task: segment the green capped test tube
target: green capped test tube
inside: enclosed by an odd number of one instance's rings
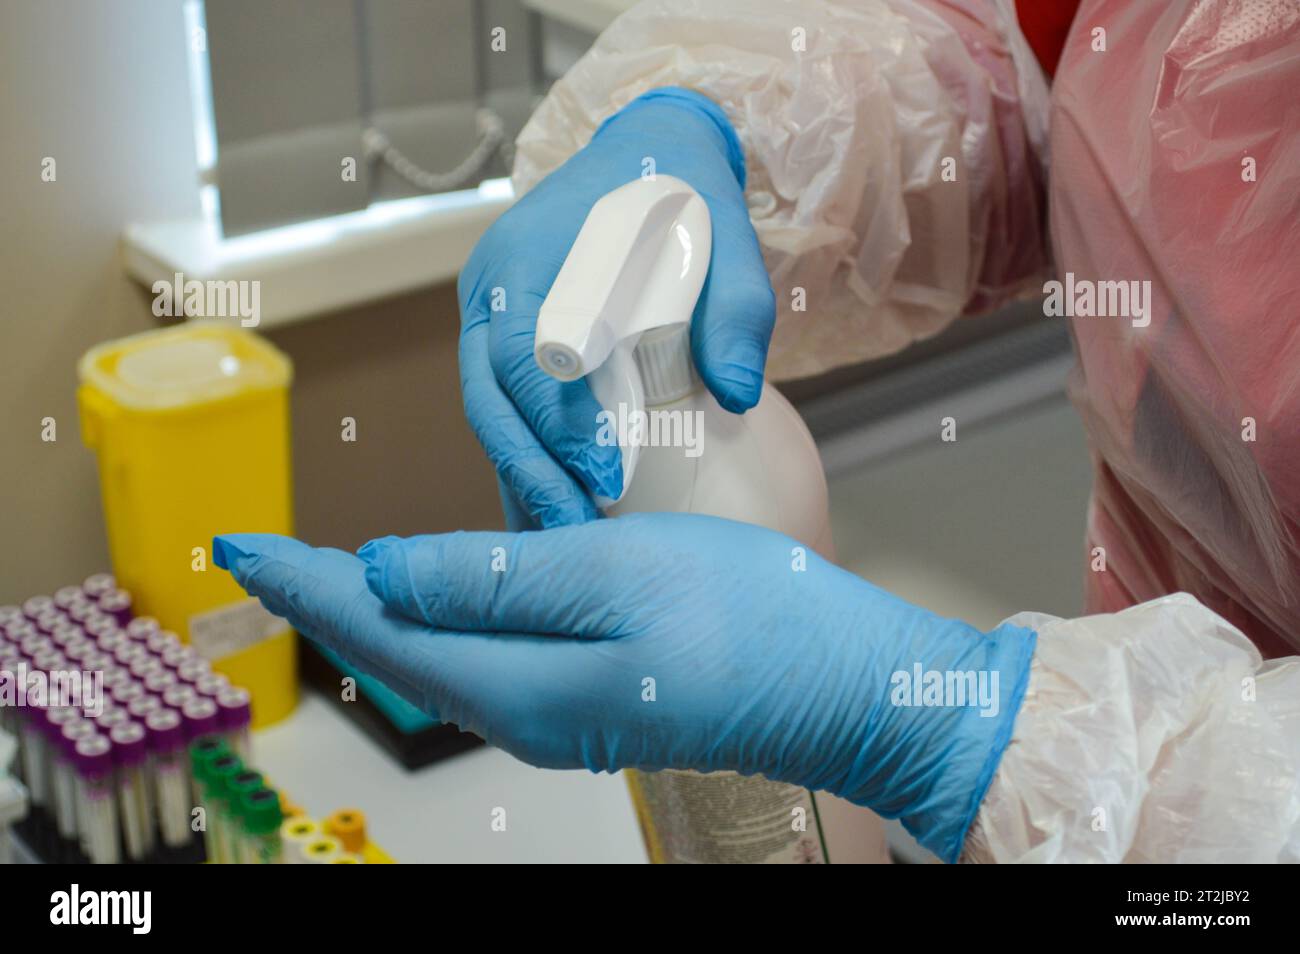
[[[282,846],[280,832],[283,817],[278,794],[270,788],[264,787],[244,793],[238,799],[238,805],[241,834],[240,842],[245,852],[241,859],[243,863],[272,864],[282,863]]]

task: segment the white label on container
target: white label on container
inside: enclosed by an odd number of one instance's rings
[[[243,601],[219,607],[190,617],[189,624],[190,641],[198,652],[209,661],[216,661],[240,652],[262,641],[290,629],[287,622],[266,610],[255,597]]]

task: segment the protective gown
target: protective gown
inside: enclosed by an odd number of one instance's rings
[[[1300,861],[1300,618],[1300,109],[1300,6],[1290,1],[1153,3],[1084,0],[1073,24],[1051,92],[1006,0],[867,0],[821,3],[768,0],[649,0],[618,19],[548,95],[517,141],[515,188],[525,191],[584,145],[602,120],[650,88],[674,85],[696,89],[722,105],[743,143],[748,170],[747,199],[779,305],[767,373],[779,380],[895,352],[960,317],[1042,289],[1052,272],[1075,283],[1150,281],[1145,315],[1066,317],[1078,360],[1068,388],[1089,432],[1095,471],[1085,553],[1089,616],[1073,620],[1023,612],[1010,620],[1040,633],[1029,688],[1009,747],[966,840],[965,861]],[[795,288],[806,292],[807,315],[788,310]]]

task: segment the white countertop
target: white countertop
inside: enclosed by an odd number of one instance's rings
[[[371,840],[401,863],[428,862],[570,862],[635,863],[647,860],[626,784],[621,776],[535,769],[498,750],[484,747],[410,773],[325,700],[308,689],[295,713],[287,720],[254,735],[253,763],[277,787],[318,818],[339,808],[354,807],[366,813]],[[505,808],[506,831],[492,831],[493,809]]]

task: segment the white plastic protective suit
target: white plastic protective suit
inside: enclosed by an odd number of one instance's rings
[[[1297,183],[1300,154],[1293,90],[1300,88],[1300,9],[1290,0],[1140,4],[1084,0],[1058,71],[1053,119],[1053,242],[1059,271],[1095,279],[1153,279],[1156,317],[1146,329],[1115,319],[1074,319],[1080,362],[1071,390],[1088,426],[1099,473],[1088,538],[1113,550],[1105,581],[1089,580],[1089,608],[1116,611],[1070,620],[1023,613],[1011,620],[1040,633],[1029,689],[1009,748],[966,841],[967,861],[1300,861],[1300,659],[1265,660],[1240,625],[1271,655],[1300,648],[1300,371],[1300,324],[1295,317]],[[892,352],[968,313],[1042,286],[1049,260],[1043,217],[1049,105],[1045,80],[1017,27],[1010,0],[865,0],[817,3],[774,0],[649,0],[618,19],[551,92],[518,138],[514,185],[524,192],[585,144],[601,121],[646,90],[671,84],[697,89],[724,107],[744,146],[749,174],[746,197],[779,302],[768,375],[790,378]],[[1252,193],[1242,179],[1213,177],[1251,153],[1268,160]],[[1224,248],[1247,278],[1217,285],[1207,275]],[[795,286],[806,289],[809,315],[782,310]],[[1247,415],[1267,434],[1244,446],[1237,429]],[[1095,27],[1105,28],[1108,54],[1092,50]]]

